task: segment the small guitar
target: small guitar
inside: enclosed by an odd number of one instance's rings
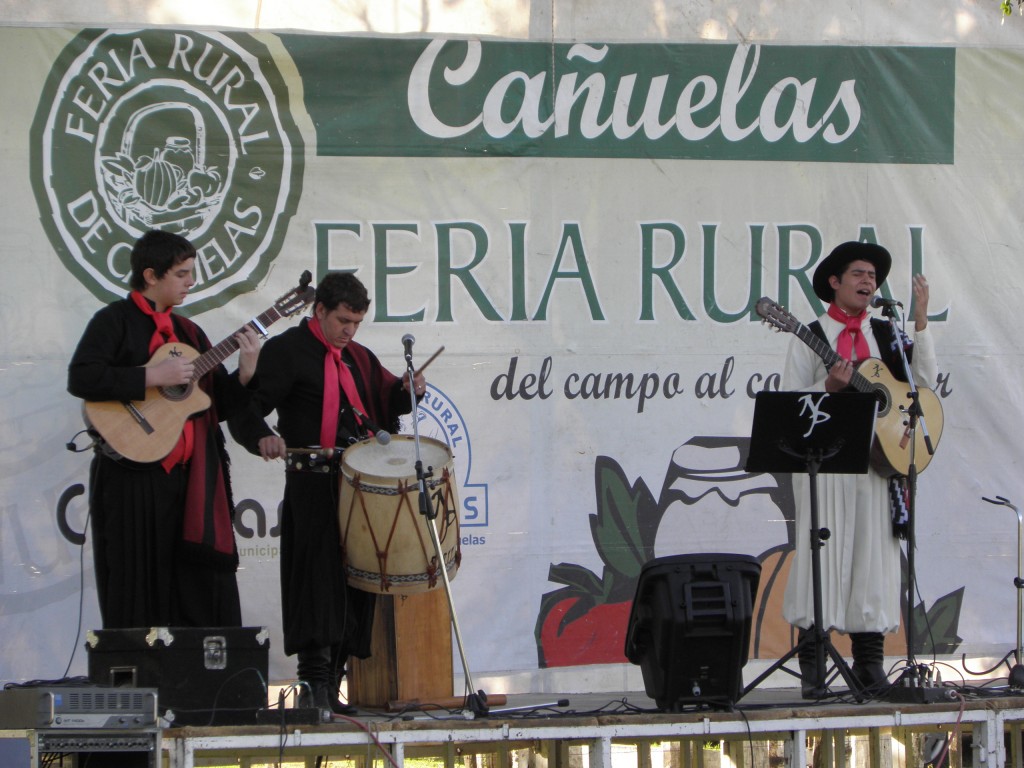
[[[850,382],[857,391],[875,394],[879,402],[871,461],[873,467],[881,476],[905,475],[909,472],[911,457],[910,427],[906,409],[909,404],[910,385],[894,377],[882,360],[869,358],[858,363]],[[794,316],[765,296],[756,303],[756,312],[765,322],[779,331],[793,333],[816,353],[828,369],[842,358],[808,327],[798,322]],[[940,400],[932,390],[918,386],[918,398],[933,447],[937,447],[943,428],[943,414]],[[927,451],[923,430],[916,430],[913,459],[919,473],[926,468],[933,456]]]
[[[193,379],[184,386],[148,387],[143,401],[123,401],[85,402],[83,408],[86,424],[97,431],[106,442],[108,451],[130,460],[145,463],[159,461],[169,454],[176,444],[187,418],[210,407],[209,397],[196,383],[240,347],[233,334],[201,355],[186,343],[174,342],[164,344],[156,350],[145,367],[151,367],[170,357],[183,356],[194,362]],[[312,275],[304,270],[298,286],[279,298],[271,308],[254,318],[239,330],[251,327],[262,336],[266,336],[266,328],[280,318],[294,315],[313,302],[316,290],[310,286]]]

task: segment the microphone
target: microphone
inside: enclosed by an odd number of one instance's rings
[[[903,306],[901,302],[893,299],[886,299],[880,296],[875,296],[871,299],[870,306],[873,308],[887,308],[897,306],[902,308]]]
[[[357,409],[353,407],[353,411],[358,417],[361,424],[374,433],[375,438],[379,445],[385,446],[389,444],[391,440],[391,436],[389,432],[383,430],[371,421],[368,416]]]
[[[404,355],[407,362],[411,362],[412,358],[412,347],[415,341],[413,334],[405,334],[402,338],[402,343],[404,347]]]

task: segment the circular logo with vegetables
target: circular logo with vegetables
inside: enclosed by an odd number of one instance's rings
[[[82,32],[67,45],[50,74],[33,125],[32,180],[47,235],[68,268],[101,300],[120,298],[126,293],[131,245],[145,231],[155,228],[176,232],[190,239],[197,248],[196,281],[187,310],[194,314],[224,303],[234,294],[251,289],[265,275],[280,246],[301,192],[302,139],[289,113],[286,83],[268,49],[249,35],[166,30],[92,31]]]

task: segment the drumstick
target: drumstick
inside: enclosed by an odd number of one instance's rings
[[[336,450],[335,448],[286,448],[286,454],[315,455],[325,458],[330,458],[335,454]]]
[[[445,350],[445,346],[441,346],[421,367],[414,372],[414,376],[417,376],[423,373],[430,364]]]

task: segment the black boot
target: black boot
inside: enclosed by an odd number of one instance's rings
[[[862,692],[869,695],[879,694],[887,689],[888,682],[884,667],[884,635],[879,632],[863,632],[861,633],[850,633],[852,647],[853,663],[852,671],[853,675],[862,686]]]
[[[302,684],[299,695],[297,706],[301,708],[314,708],[330,713],[330,665],[331,655],[329,646],[322,648],[312,648],[301,651],[297,654],[297,674]]]
[[[819,699],[825,694],[824,680],[819,680],[817,674],[815,640],[815,629],[813,625],[808,629],[798,628],[798,641],[799,647],[798,658],[801,675],[801,694],[803,699]],[[828,660],[825,656],[826,665]]]
[[[332,647],[331,660],[331,669],[330,708],[334,714],[353,716],[357,713],[357,708],[341,701],[340,696],[340,688],[342,680],[346,673],[346,665],[348,654],[341,645],[336,645]]]

